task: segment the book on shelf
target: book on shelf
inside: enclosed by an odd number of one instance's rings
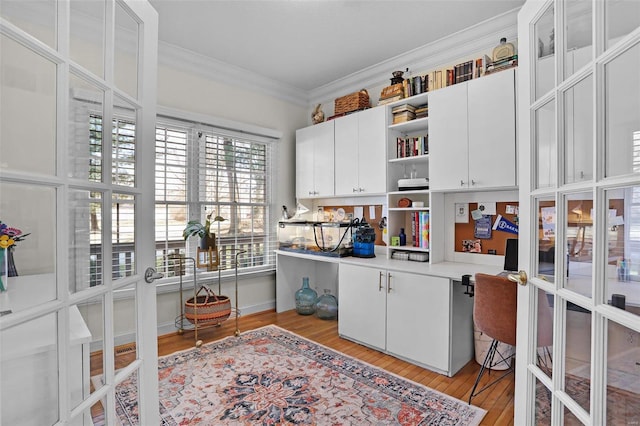
[[[513,68],[517,67],[518,63],[517,59],[512,59],[512,60],[505,62],[500,63],[502,64],[496,65],[490,65],[487,70],[486,69],[485,75],[489,75],[489,74],[507,69]]]
[[[414,113],[415,113],[415,119],[427,117],[428,115],[428,105],[424,104],[426,105],[418,106],[416,109]]]
[[[428,135],[423,136],[409,137],[397,137],[397,151],[396,158],[405,158],[415,156],[426,155],[428,152]]]
[[[473,64],[472,71],[472,78],[478,78],[484,76],[487,66],[491,63],[491,59],[488,55],[483,55],[479,58],[476,58]]]
[[[429,248],[429,211],[411,212],[411,243],[413,247],[425,249]]]
[[[380,95],[378,105],[382,105],[400,100],[404,97],[404,93],[403,84],[399,83],[383,88]]]
[[[429,215],[429,211],[420,211],[419,214],[419,247],[425,249],[429,248]]]
[[[413,112],[409,111],[405,111],[399,113],[393,114],[393,124],[396,124],[406,122],[415,119],[415,115]]]
[[[460,83],[472,79],[473,73],[472,67],[474,62],[470,60],[459,64],[455,68],[455,83]]]
[[[419,225],[417,213],[416,211],[415,213],[411,214],[411,238],[412,246],[414,247],[418,247],[419,245]]]
[[[384,105],[398,101],[405,98],[404,97],[402,94],[400,94],[394,96],[379,100],[378,105]]]
[[[517,68],[517,63],[514,64],[497,68],[489,70],[485,73],[485,77],[487,75],[490,75],[498,72],[503,71],[508,69]]]
[[[427,74],[427,85],[428,91],[432,91],[436,89],[435,84],[435,71],[432,71]]]
[[[392,113],[394,114],[406,111],[414,112],[414,114],[416,110],[416,106],[409,104],[401,104],[403,105],[398,105],[393,107],[392,109]]]

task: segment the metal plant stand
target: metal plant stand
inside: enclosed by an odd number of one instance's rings
[[[188,321],[185,325],[185,313],[183,293],[183,281],[182,274],[180,274],[179,283],[180,307],[180,314],[175,321],[175,325],[178,330],[178,334],[182,334],[187,330],[194,330],[195,346],[199,348],[204,342],[198,338],[198,329],[215,326],[219,327],[222,322],[206,324],[198,324],[197,315],[197,303],[194,303],[194,314],[196,317],[193,324]],[[235,336],[240,336],[239,323],[238,292],[238,256],[246,252],[246,250],[241,250],[232,248],[227,250],[235,253],[234,258],[235,280],[235,306],[232,311],[235,311]],[[193,266],[193,282],[194,302],[197,302],[197,294],[198,290],[197,277],[197,263],[196,259],[189,257],[179,259],[181,272],[184,262],[188,260],[192,262]],[[221,296],[221,270],[219,267],[218,272],[218,295]]]

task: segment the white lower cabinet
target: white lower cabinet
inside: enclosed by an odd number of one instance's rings
[[[473,300],[465,295],[462,285],[445,278],[341,263],[339,270],[339,335],[440,373],[452,376],[473,357],[473,337],[472,314]]]
[[[388,271],[387,324],[386,329],[387,333],[386,346],[387,351],[400,357],[410,359],[444,372],[449,370],[449,325],[450,308],[449,304],[450,280],[444,278]]]
[[[339,270],[339,315],[338,330],[340,336],[350,338],[366,345],[385,350],[386,320],[386,300],[387,282],[386,271],[375,268],[363,267],[341,264]]]

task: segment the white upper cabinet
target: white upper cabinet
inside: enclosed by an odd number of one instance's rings
[[[516,187],[515,92],[515,71],[511,69],[435,91],[429,95],[430,125],[430,155],[433,160],[430,166],[430,182],[432,190],[478,190]]]
[[[335,119],[335,162],[335,196],[384,194],[386,190],[386,158],[385,145],[386,135],[385,108],[373,108]]]
[[[296,198],[310,198],[334,196],[334,121],[329,121],[312,126],[296,130]]]
[[[434,161],[430,161],[430,190],[456,189],[468,188],[468,171],[469,163],[468,140],[467,103],[467,83],[460,83],[449,87],[437,90],[429,94],[429,109],[430,117],[429,140],[429,154]]]

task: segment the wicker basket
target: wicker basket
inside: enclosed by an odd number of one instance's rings
[[[335,102],[334,114],[337,115],[359,110],[369,108],[370,104],[369,95],[367,90],[363,89],[358,92],[353,93],[336,99]]]
[[[217,324],[221,323],[228,319],[231,313],[231,303],[229,297],[220,295],[219,297],[209,288],[203,285],[196,294],[196,296],[189,299],[185,302],[185,318],[193,324],[196,323]],[[201,295],[204,290],[207,293]]]

